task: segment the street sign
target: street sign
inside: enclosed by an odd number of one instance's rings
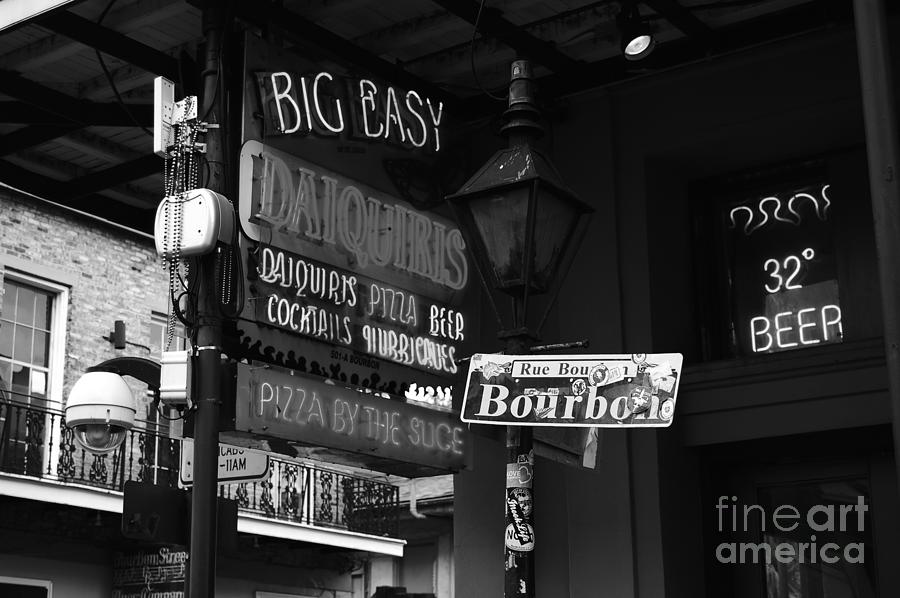
[[[262,480],[268,478],[270,474],[270,459],[267,453],[220,443],[219,447],[218,468],[218,484],[226,484]],[[193,473],[194,447],[193,440],[185,438],[182,445],[180,476],[181,485],[185,486],[193,484]]]
[[[461,416],[462,421],[470,423],[537,426],[664,427],[671,424],[683,360],[681,353],[661,354],[595,355],[523,355],[477,354],[471,358]]]

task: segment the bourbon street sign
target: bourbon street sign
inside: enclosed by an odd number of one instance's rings
[[[663,427],[671,424],[683,360],[681,353],[663,354],[599,355],[494,355],[476,354],[471,359],[461,416],[463,422],[511,425],[546,426]]]
[[[398,398],[392,399],[293,373],[277,368],[239,364],[238,370],[235,430],[260,436],[324,447],[376,458],[405,462],[444,471],[455,471],[466,467],[468,437],[466,429],[450,411],[443,411],[406,403]]]

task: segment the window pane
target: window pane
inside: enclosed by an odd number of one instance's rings
[[[32,325],[34,322],[35,292],[31,289],[27,287],[20,287],[18,291],[18,297],[16,305],[16,314],[15,319],[17,323]]]
[[[14,325],[10,322],[0,320],[0,357],[12,358],[12,355]]]
[[[30,368],[19,365],[13,365],[12,380],[12,391],[14,400],[24,400],[30,393],[29,383],[30,373]]]
[[[47,376],[46,372],[36,370],[32,370],[30,386],[30,394],[35,397],[45,398],[47,389]]]
[[[0,360],[0,390],[7,391],[10,389],[10,386],[12,374],[12,367],[10,362]]]
[[[18,286],[8,281],[4,285],[5,290],[3,296],[2,308],[0,308],[0,315],[6,319],[11,320],[15,317],[15,305],[17,290]]]
[[[31,328],[17,324],[15,325],[13,359],[24,361],[30,361],[31,354],[32,334],[33,332]]]
[[[151,355],[160,355],[165,341],[164,339],[165,335],[165,325],[156,321],[151,321],[149,325],[150,337],[150,343]],[[156,314],[153,314],[154,320],[156,319]]]
[[[45,330],[49,330],[51,301],[49,295],[44,292],[37,292],[35,298],[34,327],[40,329]]]
[[[46,367],[48,366],[49,344],[50,337],[48,332],[36,330],[34,332],[34,336],[31,363],[35,365]]]

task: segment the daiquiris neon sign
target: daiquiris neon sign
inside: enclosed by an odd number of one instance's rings
[[[726,225],[729,229],[733,249],[732,282],[738,306],[736,316],[739,321],[743,321],[742,344],[753,353],[771,352],[841,341],[843,336],[841,312],[832,246],[829,185],[823,185],[781,195],[771,195],[732,207],[727,213]]]
[[[468,281],[468,267],[465,255],[465,243],[459,230],[448,221],[428,216],[369,188],[363,184],[257,142],[247,142],[241,152],[241,168],[248,176],[242,178],[240,210],[245,231],[252,239],[259,240],[260,225],[281,236],[289,243],[301,242],[310,250],[325,249],[329,255],[338,250],[353,263],[334,264],[361,271],[372,270],[403,272],[439,285],[451,291],[463,289]],[[310,255],[334,263],[327,255]]]

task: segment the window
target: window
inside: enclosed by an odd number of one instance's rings
[[[48,469],[44,462],[50,445],[59,446],[53,439],[59,434],[59,419],[47,414],[44,408],[61,406],[65,327],[68,292],[65,287],[7,269],[3,274],[3,296],[0,305],[0,395],[7,401],[0,410],[0,465],[4,470],[27,475],[40,475]]]
[[[7,577],[0,576],[0,594],[5,598],[52,598],[52,583],[49,581]]]
[[[768,353],[842,341],[843,334],[833,241],[834,235],[829,185],[821,180],[805,185],[785,185],[765,194],[756,193],[723,204],[720,213],[732,300],[732,319],[734,342],[739,354]]]
[[[743,357],[806,349],[845,342],[848,307],[861,312],[857,295],[863,294],[852,281],[859,279],[857,261],[847,249],[857,232],[861,209],[844,200],[847,193],[834,190],[826,162],[810,162],[799,166],[735,176],[702,184],[702,200],[695,229],[697,256],[703,267],[697,268],[700,316],[703,326],[703,351],[706,358]],[[857,320],[857,334],[863,328]]]
[[[50,355],[51,319],[54,294],[44,289],[11,279],[6,279],[0,316],[0,386],[11,395],[13,400],[27,403],[47,401]]]

